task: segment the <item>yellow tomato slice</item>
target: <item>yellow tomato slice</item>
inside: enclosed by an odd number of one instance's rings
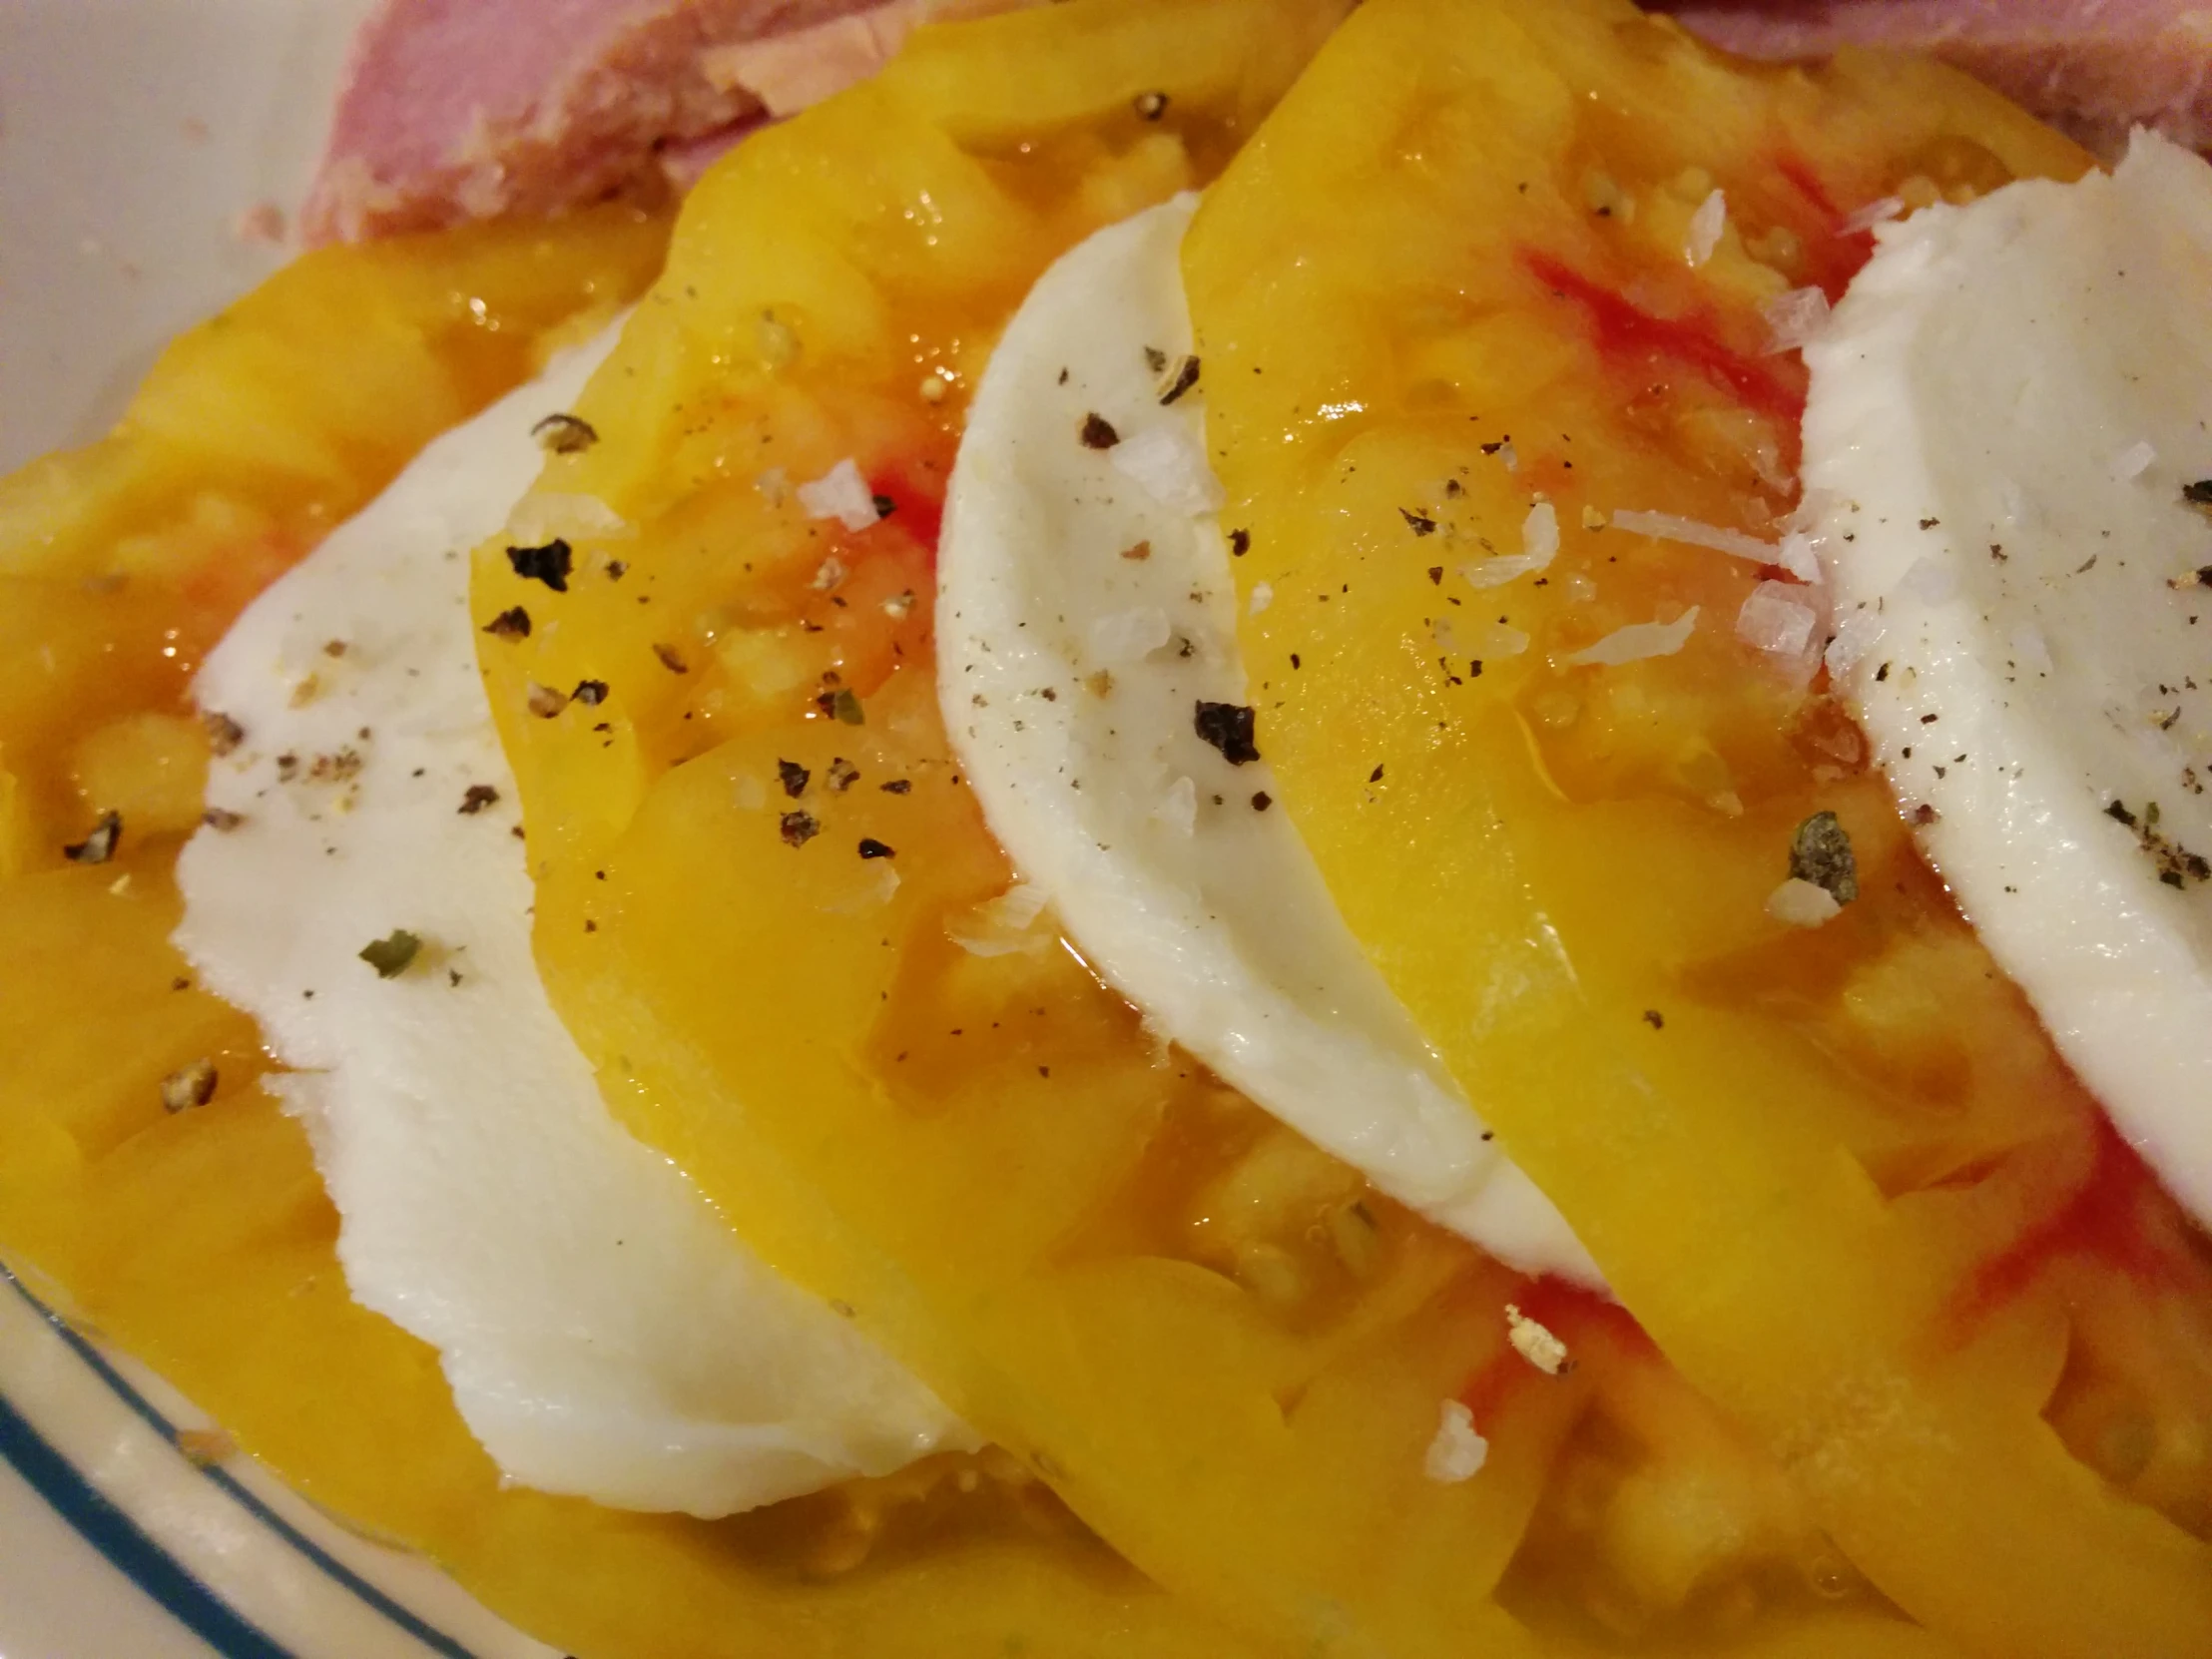
[[[1778,1454],[1853,1560],[1906,1609],[1981,1653],[2212,1653],[2212,1554],[2199,1539],[2211,1490],[2204,1252],[2124,1153],[1919,863],[1848,720],[1731,637],[1755,565],[1604,526],[1619,509],[1658,511],[1772,539],[1789,505],[1802,370],[1769,350],[1762,303],[1804,283],[1836,292],[1868,246],[1848,217],[1881,196],[1958,199],[2023,174],[2074,175],[2085,159],[1980,88],[1928,65],[1850,57],[1817,72],[1734,67],[1614,0],[1371,0],[1210,194],[1185,251],[1229,521],[1251,535],[1239,582],[1271,584],[1273,605],[1242,625],[1262,748],[1349,920],[1514,1154],[1558,1203],[1665,1354]],[[1798,823],[1829,809],[1857,838],[1862,897],[1826,929],[1798,932],[1764,915]],[[1679,653],[1604,667],[1577,655],[1623,625],[1675,622],[1699,611]],[[1539,499],[1555,510],[1563,545],[1543,577],[1487,582]],[[1729,216],[1708,264],[1690,252],[1690,217],[1719,188]],[[2126,1421],[2155,1452],[2099,1454],[2096,1435]],[[2129,1330],[2124,1346],[2076,1301],[2085,1282]]]
[[[427,1553],[513,1622],[586,1659],[1036,1653],[1138,1659],[1236,1654],[1238,1641],[1146,1584],[1025,1479],[944,1459],[899,1476],[725,1523],[632,1514],[506,1488],[454,1409],[434,1352],[350,1301],[334,1252],[336,1227],[301,1133],[254,1083],[265,1064],[254,1022],[200,989],[167,940],[179,907],[169,868],[197,818],[207,741],[184,699],[188,676],[246,599],[372,494],[421,443],[534,370],[552,345],[596,327],[657,271],[668,225],[626,210],[599,210],[544,228],[488,228],[308,256],[169,349],[112,437],[0,480],[0,1257],[67,1313],[152,1365],[292,1485],[357,1527]],[[126,825],[118,856],[98,866],[67,864],[59,850],[117,805]],[[217,1068],[215,1098],[177,1115],[164,1110],[163,1079],[201,1061]]]
[[[1251,1111],[1143,1040],[1133,1014],[1062,950],[972,956],[946,930],[1009,880],[943,747],[929,657],[929,548],[960,402],[1000,325],[1048,260],[1093,228],[1210,175],[1332,24],[1337,4],[1076,2],[928,40],[878,80],[741,149],[687,205],[667,275],[580,405],[602,442],[549,466],[542,497],[595,496],[629,527],[619,537],[577,532],[567,592],[522,585],[500,543],[479,552],[473,604],[487,617],[522,602],[541,623],[526,641],[483,639],[487,680],[526,802],[547,984],[627,1121],[679,1160],[770,1258],[879,1334],[988,1433],[1029,1461],[1109,1540],[1174,1590],[1261,1635],[1352,1651],[1520,1650],[1526,1639],[1491,1599],[1584,1385],[1515,1393],[1483,1481],[1444,1486],[1420,1470],[1441,1402],[1502,1351],[1509,1276],[1388,1210],[1359,1211],[1342,1251],[1323,1235],[1360,1200],[1358,1179],[1325,1164],[1318,1197],[1268,1195],[1275,1302],[1190,1244],[1185,1218],[1235,1157],[1189,1125]],[[854,532],[806,516],[790,490],[853,457],[889,515]]]
[[[669,271],[580,404],[601,443],[551,463],[526,517],[536,527],[581,495],[618,516],[576,511],[565,592],[519,577],[504,538],[479,551],[472,602],[481,622],[521,603],[539,624],[526,640],[481,637],[478,650],[527,807],[543,972],[625,1121],[687,1168],[758,1248],[898,1351],[971,1419],[1038,1470],[1111,1542],[1177,1593],[1289,1651],[1415,1654],[1527,1651],[1532,1640],[1492,1591],[1563,1632],[1586,1624],[1584,1564],[1605,1557],[1638,1594],[1602,1628],[1731,1632],[1736,1651],[1925,1652],[1932,1642],[1864,1605],[1821,1618],[1801,1585],[1762,1623],[1760,1594],[1741,1583],[1698,1597],[1751,1553],[1786,1579],[1824,1547],[1779,1479],[1601,1309],[1549,1309],[1584,1364],[1570,1379],[1544,1379],[1506,1347],[1505,1303],[1549,1297],[1365,1192],[1361,1182],[1144,1037],[1135,1018],[1046,929],[985,955],[962,946],[1010,875],[962,787],[938,720],[929,643],[933,520],[965,395],[1004,319],[1049,259],[1094,227],[1212,174],[1338,7],[1085,1],[930,39],[880,80],[750,144],[703,186],[680,223]],[[1444,1485],[1421,1469],[1444,1399],[1477,1403],[1491,1458],[1477,1480]],[[857,529],[808,517],[793,491],[851,459],[878,501]]]

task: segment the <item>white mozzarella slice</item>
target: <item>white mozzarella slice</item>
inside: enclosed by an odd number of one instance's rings
[[[1209,509],[1217,502],[1195,390],[1164,407],[1160,398],[1192,346],[1178,254],[1196,199],[1187,196],[1097,234],[1044,275],[1008,327],[978,388],[949,490],[939,566],[940,696],[946,725],[993,832],[1096,968],[1166,1034],[1290,1126],[1369,1175],[1379,1187],[1518,1267],[1597,1282],[1596,1268],[1555,1210],[1502,1154],[1343,920],[1262,760],[1237,764],[1198,733],[1198,704],[1245,705],[1229,550]],[[1100,449],[1082,438],[1094,414],[1119,440]]]
[[[437,1348],[462,1415],[508,1478],[629,1508],[725,1514],[974,1440],[932,1395],[840,1318],[751,1256],[682,1174],[618,1127],[540,984],[530,946],[530,889],[514,791],[479,678],[467,604],[470,547],[497,529],[539,468],[532,422],[569,404],[612,342],[612,332],[424,451],[387,492],[252,605],[203,669],[197,696],[245,729],[242,747],[212,769],[209,803],[240,822],[196,834],[179,863],[187,907],[177,940],[211,987],[256,1015],[286,1073],[271,1083],[309,1131],[318,1168],[342,1216],[338,1253],[355,1298]],[[423,941],[407,969],[386,980],[358,954],[401,928]]]
[[[2212,1222],[2212,520],[2184,500],[2183,489],[2212,472],[2212,167],[2162,140],[2140,132],[2115,175],[2012,185],[1965,209],[1935,208],[1882,230],[1880,248],[1806,357],[1813,374],[1804,445],[1808,499],[1817,505],[1841,623],[1853,634],[1848,688],[1905,809],[1926,820],[1921,841],[1999,962],[2029,996],[2059,1046],[2125,1134],[2201,1221]]]

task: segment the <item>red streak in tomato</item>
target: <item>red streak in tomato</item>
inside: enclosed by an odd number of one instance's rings
[[[1521,262],[1540,282],[1584,311],[1601,355],[1610,363],[1643,366],[1665,359],[1691,368],[1793,433],[1802,417],[1804,398],[1802,373],[1781,373],[1776,367],[1751,359],[1723,344],[1709,315],[1668,320],[1643,312],[1613,290],[1585,276],[1550,255],[1524,250]]]
[[[1842,218],[1833,200],[1812,168],[1801,156],[1786,153],[1776,159],[1777,172],[1803,195],[1832,226]]]
[[[1959,1292],[1953,1307],[1958,1318],[1969,1323],[2022,1293],[2055,1261],[2069,1256],[2102,1261],[2129,1277],[2145,1283],[2173,1283],[2183,1265],[2161,1237],[2156,1223],[2163,1200],[2155,1178],[2143,1161],[2099,1113],[2094,1122],[2095,1154],[2087,1180],[2063,1206],[2032,1225],[2006,1248],[1980,1265]]]
[[[891,521],[928,552],[932,569],[941,532],[944,492],[948,463],[931,454],[896,466],[869,487],[892,503]]]

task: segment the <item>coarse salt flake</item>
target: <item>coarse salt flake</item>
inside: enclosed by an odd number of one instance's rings
[[[1487,1458],[1488,1442],[1474,1429],[1472,1410],[1460,1400],[1447,1399],[1442,1402],[1439,1425],[1424,1454],[1423,1471],[1427,1478],[1438,1483],[1453,1484],[1468,1480],[1483,1467]]]
[[[1906,208],[1902,197],[1886,196],[1867,204],[1844,221],[1840,231],[1847,236],[1861,234],[1901,216]]]
[[[1527,1363],[1547,1376],[1559,1377],[1571,1368],[1571,1361],[1566,1344],[1546,1327],[1527,1316],[1514,1304],[1507,1304],[1504,1309],[1509,1344]]]
[[[2144,473],[2158,457],[2155,447],[2146,440],[2137,440],[2116,454],[2110,464],[2114,478],[2122,481],[2134,479]]]
[[[1165,611],[1155,606],[1142,606],[1099,616],[1091,625],[1089,642],[1093,658],[1109,666],[1122,666],[1138,662],[1167,644],[1172,632]]]
[[[1261,582],[1254,585],[1248,601],[1248,613],[1256,617],[1266,611],[1272,603],[1274,592],[1271,583]]]
[[[1724,233],[1727,220],[1727,206],[1724,192],[1716,187],[1704,200],[1693,214],[1688,224],[1685,245],[1685,257],[1691,268],[1700,268],[1710,260]]]
[[[1934,605],[1945,603],[1957,593],[1958,581],[1956,571],[1948,564],[1924,555],[1915,560],[1898,583],[1894,592],[1897,597],[1916,599],[1925,604]]]
[[[1803,588],[1793,583],[1762,581],[1746,599],[1736,622],[1736,636],[1757,650],[1780,657],[1795,658],[1806,652],[1818,618],[1815,609],[1802,600]]]
[[[1188,777],[1179,777],[1169,788],[1150,817],[1173,832],[1186,837],[1194,833],[1197,804],[1195,782]]]
[[[1622,508],[1611,513],[1612,528],[1661,540],[1706,547],[1748,561],[1763,564],[1780,563],[1780,551],[1775,544],[1739,531],[1672,514]]]
[[[1815,538],[1805,532],[1793,530],[1783,537],[1777,548],[1776,562],[1799,582],[1809,585],[1819,585],[1824,579]]]
[[[1635,661],[1673,655],[1683,648],[1695,627],[1700,608],[1692,606],[1672,623],[1651,622],[1627,625],[1610,633],[1583,650],[1567,656],[1563,661],[1570,665],[1616,666]]]
[[[798,487],[797,494],[803,509],[814,519],[834,518],[848,531],[857,533],[877,523],[881,517],[872,492],[853,459],[846,456],[822,477]]]
[[[1044,909],[1046,896],[1042,888],[1018,881],[1001,894],[976,904],[960,916],[946,920],[945,936],[972,956],[992,957],[1021,952],[1035,953],[1049,941],[1032,926]]]
[[[1829,890],[1812,881],[1795,876],[1786,879],[1771,892],[1765,903],[1765,911],[1772,918],[1787,925],[1804,928],[1818,927],[1840,913],[1841,905]]]
[[[1768,302],[1762,309],[1770,330],[1769,352],[1780,353],[1798,349],[1819,337],[1828,324],[1831,308],[1825,292],[1817,286],[1806,286],[1790,290]]]
[[[1174,419],[1125,437],[1107,453],[1113,467],[1139,485],[1162,506],[1194,516],[1219,510],[1225,496],[1209,464],[1201,441],[1185,421]]]
[[[2046,677],[2052,672],[2053,663],[2047,640],[2040,629],[2032,624],[2024,624],[2012,631],[2010,638],[2013,665],[2018,672]]]
[[[557,539],[610,539],[635,535],[635,528],[598,497],[586,494],[559,492],[532,492],[519,502],[504,532],[512,542],[543,545]]]
[[[1826,650],[1825,661],[1831,674],[1840,677],[1848,675],[1882,639],[1886,628],[1882,618],[1871,609],[1851,612],[1839,622]]]

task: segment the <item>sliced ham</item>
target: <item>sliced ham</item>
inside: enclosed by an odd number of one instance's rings
[[[1819,58],[1846,44],[1929,53],[1964,69],[2109,158],[2120,152],[2130,126],[2143,123],[2194,149],[2212,148],[2212,5],[2191,5],[2185,0],[1661,0],[1693,32],[1733,52],[1761,59]]]
[[[751,123],[805,106],[872,73],[916,24],[930,17],[1003,8],[1022,0],[382,0],[355,38],[325,151],[300,221],[309,244],[441,227],[474,219],[546,214],[661,182],[664,154],[679,185]]]

